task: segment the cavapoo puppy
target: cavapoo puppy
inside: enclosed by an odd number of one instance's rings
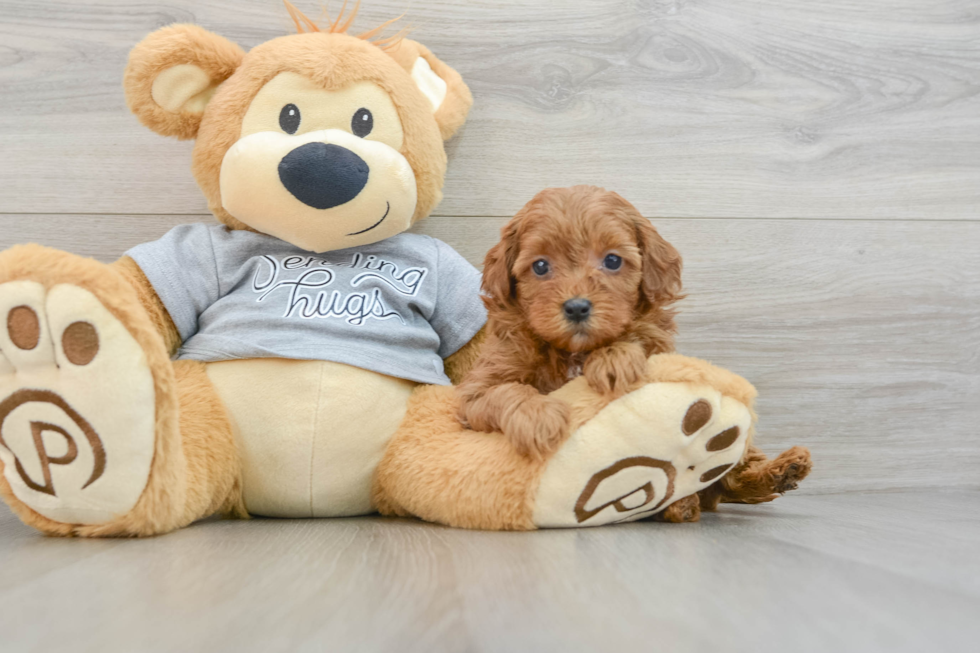
[[[546,395],[580,374],[599,392],[620,396],[640,381],[649,355],[673,351],[674,316],[671,305],[681,298],[681,256],[630,203],[618,195],[590,185],[542,190],[502,230],[502,240],[487,253],[482,287],[488,312],[487,340],[475,365],[460,384],[460,421],[479,431],[502,431],[521,454],[538,457],[560,445],[569,431],[570,410],[563,401]],[[698,493],[671,504],[658,518],[670,522],[698,521],[701,509],[714,510],[720,502],[765,503],[794,488],[809,474],[812,465],[808,449],[794,446],[772,460],[751,445],[740,463],[719,481]]]
[[[569,408],[563,401],[545,395],[581,374],[598,393],[623,394],[641,379],[649,355],[673,350],[674,312],[669,306],[680,298],[682,257],[630,203],[615,193],[591,186],[545,189],[528,202],[502,230],[502,239],[486,256],[483,280],[484,301],[488,310],[487,341],[477,362],[458,388],[461,396],[460,420],[475,430],[503,432],[521,454],[538,457],[559,445],[569,429]]]

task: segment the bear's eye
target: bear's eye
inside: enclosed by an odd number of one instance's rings
[[[367,136],[373,129],[373,115],[367,108],[360,108],[354,115],[351,122],[351,130],[354,135],[362,138]]]
[[[287,104],[281,110],[279,118],[279,123],[282,130],[289,134],[295,134],[299,127],[301,120],[300,112],[297,106],[293,104]]]
[[[607,269],[613,271],[619,270],[623,262],[621,257],[615,254],[607,254],[603,261],[603,266]]]
[[[540,259],[533,262],[532,266],[532,270],[536,276],[543,276],[547,275],[550,270],[550,266],[547,260],[543,259]]]

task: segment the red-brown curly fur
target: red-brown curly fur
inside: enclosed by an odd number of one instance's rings
[[[540,458],[564,440],[570,413],[564,402],[546,395],[580,372],[601,393],[623,394],[639,381],[647,356],[672,351],[676,328],[672,304],[681,298],[681,256],[630,203],[616,194],[591,185],[542,190],[502,228],[502,240],[487,253],[482,290],[489,315],[487,340],[477,361],[460,385],[460,420],[479,431],[503,431],[520,453]],[[752,445],[733,471],[705,490],[668,508],[659,518],[673,522],[698,521],[702,509],[713,510],[720,502],[753,503],[771,501],[807,476],[812,466],[808,449],[796,446],[772,460]],[[584,329],[564,319],[562,303],[576,297],[589,299],[594,307]],[[622,256],[622,268],[613,274],[600,264],[609,251]],[[530,267],[541,258],[551,265],[550,273],[540,278]]]
[[[460,385],[462,420],[476,430],[503,432],[520,452],[540,458],[562,441],[568,430],[568,408],[562,401],[544,395],[582,373],[593,388],[602,393],[622,394],[640,379],[649,355],[672,351],[675,325],[672,304],[680,298],[682,257],[631,204],[616,193],[592,186],[545,189],[524,206],[502,230],[502,240],[488,252],[484,265],[483,290],[489,315],[488,338],[477,363]],[[563,304],[572,298],[591,301],[589,319],[576,323],[566,317]],[[609,253],[621,257],[621,268],[612,270],[602,264]],[[535,274],[532,264],[544,260],[550,268],[546,275]]]

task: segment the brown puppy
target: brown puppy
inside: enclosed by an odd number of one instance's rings
[[[562,401],[545,395],[581,373],[599,392],[622,394],[638,381],[648,355],[673,351],[674,315],[671,305],[681,297],[681,257],[634,208],[619,195],[591,186],[542,190],[502,230],[502,239],[486,256],[483,285],[489,316],[487,340],[480,357],[460,385],[460,419],[476,430],[504,432],[524,455],[539,456],[557,446],[568,432],[569,409]],[[671,522],[698,521],[702,509],[713,510],[722,502],[755,504],[770,501],[791,490],[809,474],[812,466],[809,450],[796,446],[771,459],[751,445],[738,466],[713,485],[670,506],[659,518]]]
[[[478,431],[502,431],[522,454],[538,457],[558,446],[568,432],[569,410],[562,401],[545,395],[582,373],[597,392],[623,394],[640,379],[650,354],[673,351],[674,311],[668,307],[681,297],[681,256],[630,203],[617,194],[592,186],[546,189],[533,198],[502,230],[503,239],[486,254],[483,283],[484,300],[489,312],[488,337],[479,360],[460,385],[462,421]]]

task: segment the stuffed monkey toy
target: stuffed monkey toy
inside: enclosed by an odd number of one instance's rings
[[[380,28],[356,36],[346,33],[353,15],[322,29],[290,6],[299,33],[263,43],[249,51],[195,25],[171,25],[150,35],[132,51],[124,79],[128,104],[144,125],[162,135],[195,140],[192,170],[220,225],[186,224],[109,265],[31,244],[0,252],[0,495],[24,522],[50,535],[143,536],[166,533],[210,515],[302,517],[401,514],[461,527],[500,529],[595,525],[638,519],[683,504],[668,519],[694,519],[698,503],[768,500],[805,475],[809,460],[796,449],[771,462],[749,446],[753,430],[753,386],[723,369],[670,353],[650,358],[644,384],[618,400],[596,394],[579,378],[556,392],[572,406],[574,432],[546,461],[521,457],[501,435],[467,431],[458,423],[452,386],[476,358],[484,322],[479,273],[445,243],[406,231],[439,203],[447,161],[443,144],[463,123],[473,99],[460,76],[422,45],[404,37],[376,41]]]

